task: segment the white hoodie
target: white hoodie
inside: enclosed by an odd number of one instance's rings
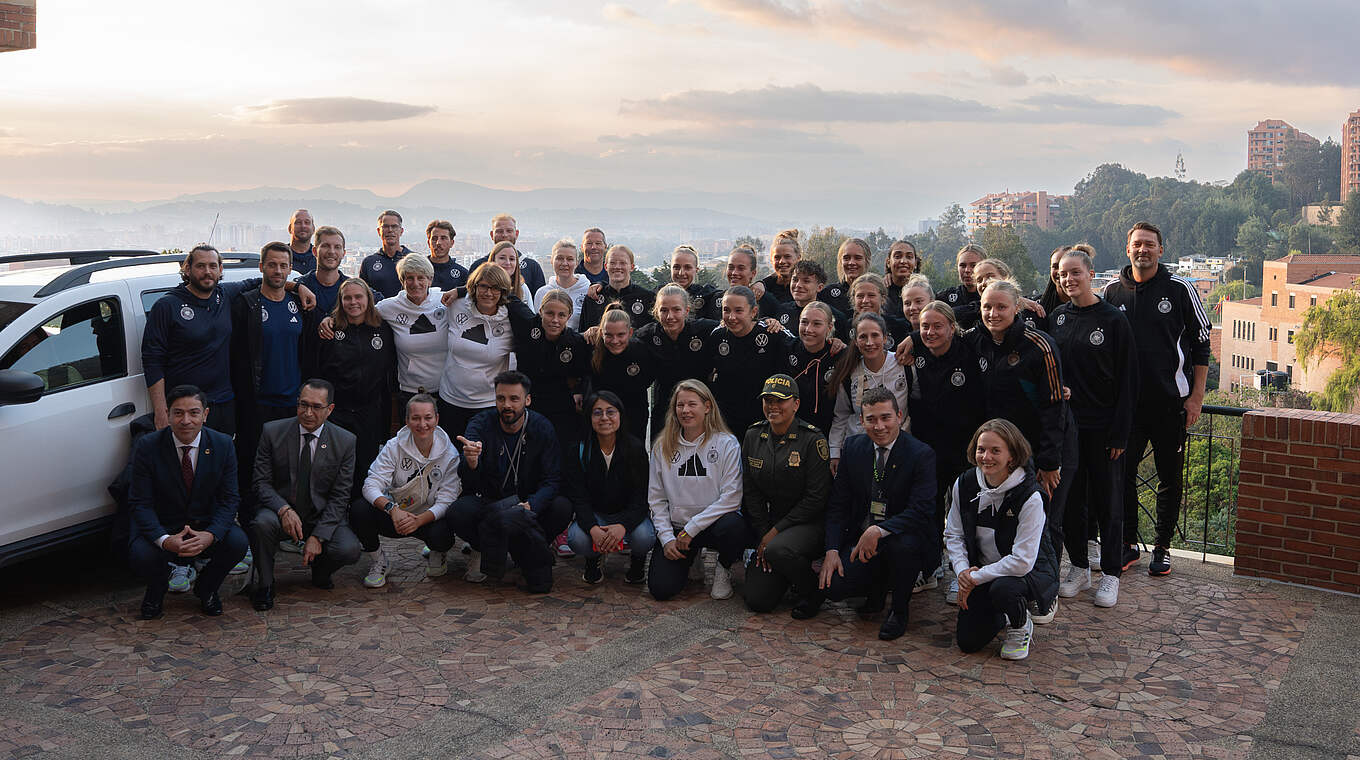
[[[1027,575],[1036,563],[1046,522],[1046,517],[1041,495],[1036,490],[1021,507],[1016,535],[1009,554],[1003,557],[997,547],[994,529],[978,526],[976,537],[982,566],[973,576],[977,583],[985,583],[1000,577],[1021,577]],[[971,504],[960,505],[961,498],[957,479],[951,488],[950,503],[944,534],[949,561],[957,574],[970,568],[960,512],[961,508],[975,509],[979,512],[999,509],[1008,491],[1020,485],[1026,474],[1023,468],[1017,468],[995,489],[989,487],[980,469],[975,469],[977,481],[981,489],[976,500],[976,508]]]
[[[363,483],[362,495],[371,505],[379,496],[389,496],[394,489],[404,485],[414,477],[422,475],[428,479],[430,492],[433,496],[433,504],[429,509],[436,519],[442,518],[448,508],[461,494],[461,483],[458,473],[459,455],[445,432],[437,427],[434,432],[434,439],[429,458],[420,454],[409,428],[402,427],[395,436],[384,444],[373,463]]]
[[[420,305],[412,303],[404,291],[395,296],[378,302],[376,308],[379,314],[392,328],[397,357],[397,376],[399,389],[410,394],[420,391],[434,392],[439,388],[447,351],[447,340],[443,330],[447,311],[440,301],[441,291],[437,288],[430,288],[429,293]],[[411,335],[410,328],[423,314],[433,326],[433,331]]]
[[[838,458],[845,440],[850,436],[864,433],[861,416],[861,399],[865,391],[879,387],[886,387],[896,396],[900,410],[906,415],[909,390],[909,385],[904,368],[898,364],[895,354],[888,352],[882,367],[876,373],[867,369],[861,359],[850,375],[850,394],[846,393],[844,384],[837,388],[833,420],[828,437],[831,458]],[[904,416],[903,428],[907,428],[907,421]]]
[[[548,291],[556,289],[565,291],[572,300],[572,311],[567,323],[568,327],[574,330],[579,329],[579,321],[584,300],[591,284],[590,280],[581,274],[575,274],[576,280],[572,285],[564,287],[558,281],[555,275],[534,295],[532,306],[536,313],[541,311],[541,304]]]
[[[666,461],[659,443],[653,446],[650,461],[648,500],[650,513],[661,547],[675,538],[678,527],[692,537],[696,536],[723,515],[740,509],[743,493],[740,444],[731,433],[718,433],[700,444],[687,441],[681,435],[676,454]]]
[[[478,311],[473,298],[461,298],[450,307],[446,318],[444,334],[447,348],[447,355],[439,388],[439,395],[446,403],[466,409],[488,408],[494,405],[494,390],[492,381],[496,374],[512,366],[513,337],[505,306],[500,306],[493,315],[485,315]]]

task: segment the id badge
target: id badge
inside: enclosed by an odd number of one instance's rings
[[[886,501],[877,500],[871,500],[869,512],[871,518],[876,522],[883,521],[886,517]]]

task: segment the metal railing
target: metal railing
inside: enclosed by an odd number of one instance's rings
[[[1251,409],[1230,406],[1204,405],[1200,419],[1187,432],[1183,449],[1182,484],[1179,514],[1172,541],[1174,548],[1199,549],[1202,561],[1210,554],[1232,555],[1235,551],[1235,530],[1237,495],[1239,478],[1241,417]],[[1159,483],[1150,446],[1139,460],[1137,480],[1140,543],[1150,544],[1144,537],[1151,537],[1156,521],[1156,494]]]

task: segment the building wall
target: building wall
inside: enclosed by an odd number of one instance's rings
[[[1247,133],[1247,169],[1265,174],[1274,182],[1282,180],[1281,171],[1284,165],[1286,148],[1290,141],[1301,140],[1316,144],[1318,140],[1281,120],[1268,119],[1262,121]]]
[[[36,45],[36,0],[1,0],[0,5],[0,52],[33,49]]]
[[[1342,126],[1342,171],[1340,191],[1340,202],[1344,204],[1350,192],[1360,191],[1360,110],[1351,113]]]
[[[1050,195],[1045,191],[1026,191],[1013,193],[992,193],[970,203],[968,222],[970,229],[975,231],[989,225],[1014,226],[1025,224],[1034,224],[1042,229],[1049,229],[1062,224],[1065,204],[1070,202],[1070,196]]]
[[[1251,411],[1243,417],[1236,527],[1235,575],[1272,579],[1350,593],[1360,593],[1360,416],[1304,410],[1270,409]]]

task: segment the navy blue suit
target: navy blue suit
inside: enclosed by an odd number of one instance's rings
[[[170,426],[138,439],[132,453],[129,503],[131,526],[129,557],[133,570],[148,581],[148,596],[160,598],[168,586],[170,562],[184,559],[157,546],[156,541],[163,535],[178,535],[186,524],[198,531],[207,530],[215,540],[203,555],[209,562],[199,576],[195,591],[202,596],[217,590],[232,567],[244,557],[248,544],[245,534],[235,521],[239,500],[237,485],[237,461],[231,437],[206,427],[202,429],[192,488],[186,491],[181,473],[181,457]]]
[[[840,464],[833,482],[826,517],[826,549],[840,551],[845,576],[834,576],[829,596],[835,600],[867,593],[873,596],[892,586],[895,611],[905,614],[916,577],[922,571],[933,571],[939,565],[941,536],[935,517],[935,455],[932,449],[906,432],[900,432],[888,455],[880,489],[875,488],[873,473],[877,447],[866,434],[851,436],[843,446]],[[850,561],[850,555],[863,532],[870,513],[870,505],[879,489],[886,504],[885,518],[876,525],[890,534],[880,538],[877,555],[867,563]]]

